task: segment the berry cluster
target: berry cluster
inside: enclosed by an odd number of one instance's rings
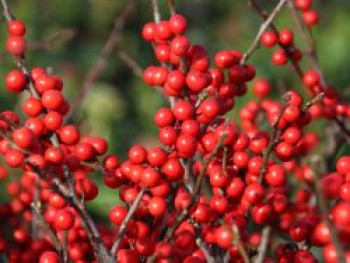
[[[186,35],[187,19],[174,11],[168,19],[145,24],[142,30],[142,38],[151,44],[159,65],[150,66],[143,72],[143,79],[148,84],[155,87],[169,99],[171,106],[161,108],[154,114],[154,123],[159,129],[160,146],[148,150],[141,145],[133,145],[128,151],[128,159],[122,162],[115,156],[108,154],[108,144],[104,138],[81,134],[76,124],[66,124],[64,118],[70,110],[63,93],[63,80],[39,67],[29,70],[24,61],[25,42],[23,38],[26,28],[21,21],[8,17],[8,31],[10,35],[6,49],[19,62],[20,69],[9,72],[6,77],[6,90],[16,94],[28,91],[29,95],[22,103],[23,121],[12,111],[0,112],[0,152],[9,168],[18,168],[12,177],[17,179],[7,184],[7,192],[12,201],[0,205],[0,215],[7,228],[0,228],[0,253],[5,253],[9,263],[38,262],[43,263],[76,262],[130,263],[145,262],[252,262],[319,262],[311,247],[322,247],[323,257],[327,263],[350,261],[349,239],[350,235],[350,156],[344,156],[336,160],[336,170],[316,170],[308,158],[320,143],[320,137],[307,129],[316,119],[325,118],[341,126],[345,136],[349,136],[345,123],[350,117],[350,106],[338,96],[336,90],[324,82],[321,72],[311,69],[303,72],[299,63],[303,56],[294,44],[292,31],[288,29],[265,31],[260,38],[261,45],[267,48],[277,45],[281,47],[271,55],[273,63],[278,66],[290,61],[307,89],[310,98],[303,97],[297,90],[288,90],[279,101],[269,98],[273,86],[263,78],[257,79],[251,87],[256,98],[248,102],[239,110],[239,120],[228,120],[224,115],[235,107],[235,101],[246,94],[248,82],[254,79],[256,74],[254,66],[247,64],[248,55],[236,50],[224,50],[216,52],[211,65],[208,51],[201,45],[192,43]],[[96,224],[85,208],[86,203],[96,198],[99,190],[91,175],[95,171],[102,172],[106,186],[119,191],[120,203],[110,210],[108,217],[113,226]],[[313,26],[318,20],[317,12],[311,9],[311,0],[295,0],[294,4],[302,13],[302,18],[307,26]],[[8,169],[0,165],[0,181],[8,177]],[[266,252],[272,232],[275,237],[270,254]]]

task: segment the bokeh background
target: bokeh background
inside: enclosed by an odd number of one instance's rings
[[[153,115],[158,108],[167,102],[152,88],[144,84],[120,58],[118,52],[124,52],[131,57],[143,68],[155,62],[150,45],[141,41],[140,32],[144,23],[153,19],[150,0],[135,0],[135,11],[127,18],[124,31],[117,47],[108,60],[107,68],[99,79],[94,84],[78,113],[74,118],[84,132],[96,136],[103,136],[110,141],[110,151],[116,153],[123,159],[131,143],[141,143],[148,146],[157,144],[157,130],[153,123]],[[129,0],[14,0],[9,2],[14,14],[27,24],[27,40],[29,44],[28,61],[31,67],[38,66],[47,68],[64,79],[65,94],[69,101],[75,101],[85,76],[99,54],[113,27],[114,21],[120,14]],[[238,49],[245,52],[257,32],[262,19],[250,8],[245,0],[234,1],[222,0],[176,0],[177,12],[187,15],[189,22],[188,35],[194,43],[202,43],[212,55],[219,49]],[[349,100],[350,96],[348,91],[350,82],[349,64],[350,58],[349,46],[350,38],[350,0],[315,0],[314,6],[320,13],[321,21],[311,32],[317,41],[317,49],[321,66],[324,71],[327,82],[334,84],[344,98]],[[298,77],[287,67],[276,68],[270,61],[271,50],[261,50],[256,52],[250,61],[256,66],[258,75],[271,81],[273,88],[273,96],[279,97],[284,88],[297,88],[301,86]],[[117,201],[118,193],[114,190],[108,190],[102,185],[99,198],[90,205],[95,213],[102,215]],[[4,80],[5,73],[15,67],[10,56],[4,52],[4,43],[7,36],[3,22],[0,26],[0,79]],[[12,109],[22,112],[18,97],[6,92],[3,80],[0,89],[0,110]],[[279,28],[294,28],[294,23],[287,8],[278,15],[276,23]],[[236,101],[236,108],[228,115],[236,119],[240,106],[253,97],[248,88],[248,94]],[[257,0],[269,12],[277,2],[270,0]],[[160,0],[162,17],[166,19],[169,15],[166,0]],[[295,42],[301,49],[305,48],[299,37],[295,35]],[[313,128],[316,132],[324,126],[325,122],[320,122]],[[346,144],[340,151],[350,151]],[[101,183],[101,175],[96,174],[96,180]]]

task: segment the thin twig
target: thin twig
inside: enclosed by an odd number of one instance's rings
[[[319,65],[315,46],[314,41],[308,30],[305,25],[300,18],[297,13],[297,11],[293,1],[288,1],[288,7],[292,16],[298,32],[300,36],[304,39],[304,43],[306,44],[307,49],[306,53],[312,66],[316,70],[319,75],[321,79],[321,83],[322,83],[324,87],[326,83],[325,78]]]
[[[143,73],[143,69],[141,67],[135,60],[126,53],[121,51],[118,54],[120,59],[130,68],[131,68],[134,74],[139,77],[142,77]]]
[[[79,109],[91,88],[107,67],[108,61],[113,51],[120,41],[122,37],[122,33],[127,19],[135,8],[135,4],[134,1],[129,1],[128,5],[124,9],[122,13],[116,19],[114,23],[114,27],[110,34],[101,51],[97,58],[85,77],[83,83],[82,88],[79,90],[74,103],[72,103],[70,113],[66,117],[67,120],[74,116],[77,110]]]
[[[257,255],[255,260],[254,263],[263,263],[265,257],[267,253],[269,241],[270,241],[271,230],[271,226],[265,226],[262,231],[261,243],[260,244],[258,248],[258,255]]]
[[[298,31],[301,36],[304,40],[307,47],[307,56],[314,70],[319,74],[322,86],[325,87],[327,86],[323,72],[320,66],[318,61],[315,42],[308,28],[300,17],[298,16],[297,11],[293,2],[289,0],[288,6],[295,23]],[[346,126],[345,122],[337,117],[332,119],[345,134],[348,141],[350,141],[350,129]]]
[[[199,248],[200,248],[203,253],[207,263],[215,263],[215,261],[211,255],[209,250],[208,250],[207,246],[200,237],[196,239],[196,243]]]
[[[234,235],[234,239],[233,242],[234,244],[237,248],[240,254],[243,259],[244,263],[250,263],[250,261],[249,256],[240,239],[240,235],[239,230],[237,225],[233,225],[232,227]]]
[[[41,212],[41,209],[38,204],[34,203],[31,204],[32,210],[35,216],[34,219],[38,222],[35,222],[39,225],[43,232],[44,233],[48,235],[53,243],[54,246],[57,251],[62,259],[63,259],[64,255],[63,257],[64,250],[61,243],[56,235],[54,231],[49,225],[44,218]]]
[[[284,51],[287,55],[290,61],[293,68],[300,78],[302,78],[303,74],[303,73],[297,61],[294,60],[293,53],[289,49],[287,46],[283,45],[280,43],[277,44],[284,50]],[[269,16],[259,5],[256,1],[257,0],[249,0],[249,2],[253,9],[266,21],[268,20]],[[269,26],[274,33],[278,35],[279,33],[276,26],[274,25],[273,20],[269,25]],[[247,59],[254,53],[251,53],[248,58],[244,59],[244,64],[247,60]],[[254,51],[256,50],[255,48]]]
[[[315,163],[314,166],[313,178],[315,194],[317,199],[317,204],[322,216],[322,218],[326,225],[329,230],[330,235],[331,237],[332,243],[335,247],[338,260],[337,262],[341,263],[345,263],[346,262],[346,258],[344,250],[341,242],[338,237],[338,232],[329,218],[330,213],[328,207],[327,202],[325,198],[323,193],[320,174],[322,165],[319,158],[315,157],[312,161]]]
[[[95,224],[86,209],[84,205],[82,205],[78,198],[74,189],[74,182],[72,181],[72,177],[69,173],[68,167],[65,164],[63,167],[69,187],[69,189],[66,188],[63,183],[59,180],[57,176],[51,178],[49,182],[57,192],[64,196],[67,201],[77,212],[82,220],[82,222],[91,242],[91,243],[94,248],[94,252],[97,260],[101,262],[108,263],[112,263],[113,260],[104,244]],[[20,68],[24,75],[26,75],[28,80],[28,88],[30,93],[36,98],[40,99],[42,97],[40,95],[34,86],[33,81],[31,78],[29,68],[26,64],[25,56],[19,58],[15,57],[14,59],[16,64],[18,68]],[[3,14],[8,24],[10,22],[15,18],[12,14],[6,1],[7,0],[1,0],[1,4],[3,8]],[[53,133],[50,139],[52,146],[59,147],[59,143],[58,138],[56,133]],[[42,180],[47,180],[46,176],[36,167],[33,167]]]
[[[168,0],[169,10],[171,15],[174,15],[176,13],[175,4],[174,0]]]
[[[267,166],[270,156],[272,153],[275,147],[278,143],[280,140],[280,135],[279,131],[278,126],[282,118],[284,111],[286,107],[286,101],[285,101],[283,102],[282,103],[282,107],[272,127],[273,129],[272,135],[268,146],[264,154],[263,155],[263,161],[262,167],[259,173],[259,183],[263,183],[262,182],[267,170]],[[284,98],[284,100],[288,100],[288,98]]]
[[[226,138],[226,134],[225,134],[221,136],[221,137],[215,148],[213,150],[208,156],[204,158],[202,165],[202,167],[195,185],[193,193],[190,198],[189,205],[184,209],[182,213],[168,230],[166,233],[165,237],[165,241],[169,241],[176,229],[180,226],[182,222],[189,218],[190,212],[191,209],[198,199],[201,191],[202,185],[207,169],[212,158],[216,155],[218,151],[223,145],[224,139]]]
[[[154,20],[156,23],[160,22],[161,18],[159,6],[158,0],[151,0],[152,8],[153,10]]]
[[[126,232],[128,223],[129,223],[139,206],[144,194],[146,190],[146,188],[142,188],[135,199],[133,203],[129,209],[127,214],[120,226],[118,233],[115,239],[111,249],[110,252],[112,256],[116,255],[116,253],[118,250],[122,240]]]
[[[260,39],[262,35],[273,22],[273,21],[278,14],[286,3],[287,3],[288,0],[280,0],[279,2],[271,13],[266,19],[260,26],[259,30],[252,43],[245,54],[244,54],[242,59],[240,63],[243,65],[258,47],[259,45]]]

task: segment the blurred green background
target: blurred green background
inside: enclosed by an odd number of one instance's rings
[[[154,89],[145,85],[119,57],[118,51],[125,52],[143,68],[155,62],[150,45],[141,41],[140,32],[144,23],[153,19],[150,0],[138,0],[133,14],[127,19],[125,29],[120,43],[109,59],[107,69],[93,86],[75,120],[85,132],[93,135],[106,137],[110,143],[110,151],[116,153],[123,158],[129,145],[135,142],[154,146],[157,142],[157,131],[153,124],[153,115],[158,108],[166,103]],[[14,14],[26,23],[28,32],[26,37],[29,44],[28,61],[31,67],[38,66],[48,68],[64,78],[65,94],[70,101],[74,101],[77,91],[81,88],[84,77],[100,52],[113,27],[113,23],[129,0],[14,0],[9,2]],[[247,1],[209,0],[176,0],[177,11],[186,15],[189,21],[188,35],[194,43],[202,43],[211,54],[220,49],[238,49],[245,52],[258,30],[262,19],[248,6]],[[321,15],[320,23],[312,31],[316,41],[321,65],[325,73],[327,82],[334,84],[345,98],[349,99],[349,94],[345,92],[350,82],[349,66],[350,52],[348,52],[350,37],[350,1],[346,0],[318,1],[314,5]],[[274,85],[273,95],[279,96],[283,86],[294,88],[300,86],[300,79],[287,67],[275,68],[270,61],[271,51],[258,50],[250,61],[257,67],[257,75],[269,79]],[[4,51],[4,43],[7,36],[3,23],[0,28],[1,57],[0,76],[3,81],[5,73],[15,67],[10,57]],[[98,214],[115,203],[116,191],[100,188],[100,199],[92,204]],[[20,103],[17,96],[10,94],[4,89],[4,80],[0,86],[0,110],[15,109],[20,112]],[[278,27],[294,28],[294,23],[287,8],[278,15],[276,22]],[[253,97],[249,90],[247,95],[236,101],[237,106],[230,116],[236,118],[239,107]],[[267,0],[257,0],[269,13],[277,1]],[[167,1],[160,0],[163,19],[169,17]],[[40,47],[41,42],[56,38],[55,42],[44,48]],[[296,35],[295,42],[301,49],[305,48]],[[322,123],[314,128],[319,129]],[[310,66],[306,64],[302,68]]]

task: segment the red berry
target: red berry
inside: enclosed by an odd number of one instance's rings
[[[71,125],[67,125],[63,127],[58,131],[59,138],[61,141],[63,143],[67,145],[72,145],[76,144],[79,140],[80,139],[80,135],[79,131],[75,126]]]
[[[25,149],[29,148],[33,145],[35,138],[35,137],[32,131],[29,129],[25,127],[24,128],[20,128],[15,130],[12,135],[12,137],[17,146],[18,146]]]
[[[286,46],[294,44],[293,43],[293,32],[291,30],[287,29],[282,29],[279,33],[279,41],[281,44]]]
[[[167,205],[166,200],[160,197],[154,197],[150,199],[148,205],[148,210],[151,215],[155,217],[159,217],[163,216],[167,209]]]
[[[283,133],[282,137],[285,141],[286,142],[292,145],[296,144],[300,139],[301,137],[301,130],[296,127],[292,126],[292,127],[287,128]]]
[[[50,90],[55,89],[56,84],[54,79],[52,77],[45,75],[47,74],[42,74],[37,77],[35,81],[35,86],[37,90],[41,93],[43,93],[46,91]]]
[[[149,151],[148,150],[147,160],[150,165],[155,166],[160,166],[164,164],[167,160],[167,154],[162,148],[158,147],[157,147],[155,148],[154,148]]]
[[[6,51],[15,56],[21,56],[24,54],[26,47],[26,43],[23,37],[21,36],[10,36],[7,41],[6,44]]]
[[[43,112],[43,106],[40,99],[37,99],[33,97],[31,97],[24,101],[22,108],[25,114],[31,117],[35,117],[39,115]]]
[[[9,72],[6,77],[6,87],[9,91],[14,93],[18,93],[22,91],[26,88],[27,81],[25,76],[23,73],[18,70],[14,70],[10,72]]]
[[[5,155],[5,160],[7,164],[11,167],[19,167],[23,164],[24,160],[24,155],[20,151],[14,150],[9,150]]]
[[[47,113],[44,118],[44,122],[45,126],[48,130],[56,130],[60,129],[61,126],[63,122],[63,118],[61,114],[55,111],[50,111],[52,112]]]
[[[167,21],[159,21],[155,26],[155,34],[156,40],[167,40],[171,38],[173,34],[170,28],[170,23]]]
[[[42,253],[39,260],[39,263],[60,263],[60,259],[59,255],[55,252],[51,251],[47,251],[47,252]]]
[[[284,161],[288,161],[292,158],[294,153],[293,148],[293,146],[285,142],[281,142],[276,146],[275,151],[277,156],[280,160]]]
[[[155,39],[155,23],[151,22],[144,24],[142,31],[142,36],[145,41],[149,42],[153,42]]]
[[[197,146],[197,142],[195,138],[195,137],[192,136],[187,134],[181,134],[177,139],[176,143],[176,147],[180,154],[181,155],[185,158],[187,158],[191,156],[195,153]]]
[[[173,181],[181,180],[184,174],[184,169],[182,165],[178,159],[176,158],[170,158],[172,159],[168,159],[164,165],[162,167],[162,172],[164,173],[168,180]]]
[[[93,146],[91,144],[87,143],[80,143],[76,145],[74,149],[75,155],[82,161],[87,161],[93,158],[95,154],[95,150]]]
[[[172,53],[178,56],[184,56],[187,52],[190,46],[190,42],[188,38],[184,36],[177,36],[171,41],[171,45],[170,45]]]
[[[274,186],[281,186],[285,185],[286,181],[286,177],[285,172],[282,166],[277,164],[275,165],[271,165],[268,169],[266,175],[266,180],[269,185]]]
[[[72,212],[68,209],[62,209],[57,212],[54,224],[55,224],[55,227],[60,230],[68,230],[72,228],[74,224],[75,218]]]
[[[316,71],[312,70],[308,70],[310,71],[306,71],[303,76],[303,81],[306,86],[310,88],[311,88],[319,84],[320,79],[319,75]]]
[[[273,46],[277,43],[278,39],[278,36],[272,31],[265,31],[262,35],[260,40],[262,45],[265,47],[269,48]]]
[[[310,9],[312,4],[312,0],[294,0],[295,6],[302,11],[306,11]]]
[[[143,185],[147,187],[152,187],[156,186],[159,183],[161,176],[160,174],[156,169],[149,167],[143,170],[140,180]]]
[[[231,66],[232,66],[232,64],[236,62],[234,55],[230,51],[226,50],[224,50],[216,53],[214,59],[215,64],[220,68],[227,68]]]
[[[216,243],[221,247],[225,249],[230,248],[228,247],[232,246],[234,236],[232,230],[227,226],[221,226],[215,230],[215,235]]]
[[[45,160],[51,163],[56,164],[60,164],[62,163],[64,159],[64,155],[61,149],[60,148],[50,147],[51,148],[47,148],[44,155],[45,156]]]
[[[42,96],[42,103],[45,108],[49,110],[52,110],[57,111],[63,105],[64,101],[64,100],[63,96],[61,92],[56,90],[47,90],[49,91],[45,91]]]
[[[52,193],[51,195],[50,193],[49,200],[49,204],[53,207],[59,209],[65,208],[64,207],[66,206],[66,202],[64,198],[58,194],[54,193]]]
[[[288,60],[288,58],[286,52],[282,49],[278,49],[272,53],[272,61],[276,66],[280,66],[286,64]]]
[[[154,121],[157,126],[159,127],[163,127],[172,125],[175,121],[175,117],[171,109],[167,108],[162,108],[158,110],[154,117]]]
[[[160,141],[164,144],[169,146],[174,145],[177,139],[177,133],[174,128],[170,126],[167,126],[160,129],[159,134]]]
[[[23,36],[25,34],[26,30],[26,28],[23,22],[19,20],[13,20],[9,22],[7,28],[9,34],[13,36]]]
[[[262,98],[269,94],[270,90],[270,86],[268,81],[264,79],[260,79],[256,81],[252,88],[255,95],[261,98]]]
[[[177,91],[181,91],[184,87],[186,83],[186,78],[182,72],[181,70],[173,70],[169,72],[166,83],[170,88],[175,90]]]
[[[146,162],[147,158],[147,150],[143,147],[139,145],[136,145],[131,148],[130,149],[128,155],[130,161],[134,164],[141,164],[145,162]]]
[[[192,70],[187,74],[186,79],[186,83],[189,89],[196,94],[197,94],[207,87],[210,83],[210,80],[208,75],[204,73],[197,70]]]
[[[262,186],[258,184],[252,184],[247,186],[244,192],[244,199],[250,203],[253,204],[259,203],[263,198],[264,196],[264,190]]]
[[[172,33],[180,35],[185,33],[185,31],[187,27],[187,21],[185,17],[179,14],[175,14],[171,16],[169,20],[169,26]]]
[[[311,9],[306,11],[305,10],[302,14],[302,17],[305,23],[308,27],[311,27],[317,23],[318,23],[319,19],[319,15],[317,11]]]
[[[184,121],[192,118],[194,113],[194,108],[192,104],[186,101],[182,100],[178,100],[174,106],[173,111],[174,114],[177,119]]]
[[[122,223],[126,216],[128,211],[127,210],[124,206],[116,206],[110,211],[109,216],[110,221],[115,224],[120,225]]]

